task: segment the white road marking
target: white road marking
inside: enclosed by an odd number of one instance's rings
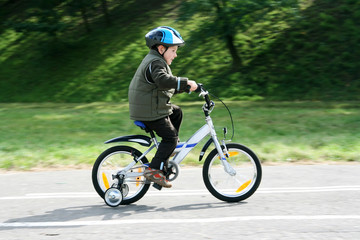
[[[87,221],[45,222],[22,222],[4,223],[0,223],[0,227],[3,228],[9,227],[12,228],[21,227],[19,228],[46,227],[61,227],[84,226],[106,226],[113,225],[136,224],[177,224],[200,223],[213,223],[226,222],[249,221],[263,221],[286,220],[300,221],[307,220],[360,220],[360,215],[295,215],[291,216],[287,215],[276,215],[274,216],[244,216],[232,217],[210,218],[195,218],[173,219],[153,219],[139,219],[117,220],[95,221]]]
[[[258,189],[261,190],[257,193],[265,193],[263,194],[272,193],[270,194],[277,193],[304,193],[319,192],[323,192],[342,191],[360,191],[360,186],[358,185],[354,185],[352,186],[333,186],[313,187],[303,187],[283,188],[270,188]]]
[[[302,187],[280,188],[259,188],[255,194],[265,194],[288,193],[308,193],[327,192],[350,191],[360,191],[360,185],[355,185],[351,186],[335,186],[313,187]],[[7,200],[42,199],[70,198],[84,198],[99,197],[95,192],[70,192],[48,193],[31,193],[20,196],[14,196],[0,197],[0,200]],[[145,195],[149,197],[156,196],[174,196],[172,197],[181,196],[209,195],[210,193],[205,189],[181,190],[173,190],[173,189],[162,191],[151,190]]]

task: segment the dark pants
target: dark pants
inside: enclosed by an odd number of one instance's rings
[[[173,113],[166,117],[153,121],[143,121],[146,126],[150,129],[154,131],[158,136],[162,138],[162,140],[156,153],[150,164],[150,167],[156,169],[160,169],[161,163],[166,164],[170,156],[176,147],[178,142],[178,135],[183,116],[181,108],[179,106],[173,105]]]

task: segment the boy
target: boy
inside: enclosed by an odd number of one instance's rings
[[[130,119],[135,120],[142,121],[147,127],[155,132],[162,140],[156,153],[149,166],[144,173],[145,178],[167,188],[172,186],[166,179],[162,170],[176,146],[178,142],[178,135],[182,119],[182,111],[179,107],[170,103],[171,97],[175,94],[189,91],[194,91],[198,88],[196,82],[183,77],[174,77],[169,66],[177,55],[176,53],[179,46],[183,46],[185,43],[180,34],[174,28],[162,26],[154,29],[145,35],[146,45],[151,49],[138,68],[130,84],[128,93],[129,103]]]

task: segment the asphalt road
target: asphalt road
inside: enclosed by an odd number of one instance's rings
[[[109,208],[92,188],[90,170],[28,172],[14,173],[0,173],[0,239],[28,239],[32,240],[49,239],[183,239],[343,239],[360,239],[360,164],[356,165],[310,165],[288,166],[263,166],[263,178],[259,189],[251,198],[239,203],[226,203],[218,200],[208,193],[203,183],[200,168],[182,168],[180,177],[173,182],[174,188],[158,191],[151,187],[149,192],[139,201],[132,205]]]

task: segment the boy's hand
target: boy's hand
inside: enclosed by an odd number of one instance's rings
[[[196,82],[192,80],[188,80],[187,83],[188,86],[190,86],[190,89],[188,89],[192,92],[194,92],[197,88],[198,86]]]

